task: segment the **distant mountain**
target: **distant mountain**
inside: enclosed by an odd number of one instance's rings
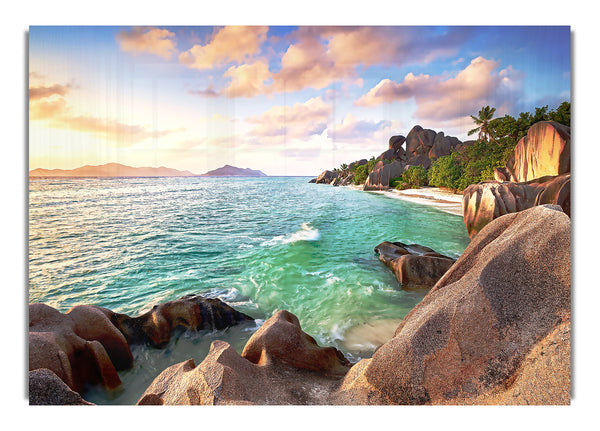
[[[213,170],[201,175],[202,176],[232,176],[255,177],[266,177],[267,175],[262,172],[258,170],[253,170],[248,168],[244,169],[228,165],[223,166],[223,167]]]
[[[74,169],[69,170],[57,169],[44,169],[40,168],[29,171],[29,177],[150,177],[173,176],[196,176],[189,171],[180,171],[175,169],[163,167],[153,168],[155,167],[132,167],[116,163],[109,163],[104,165],[92,166],[88,165]]]

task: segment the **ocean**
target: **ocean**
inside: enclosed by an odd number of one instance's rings
[[[63,312],[78,304],[93,304],[135,317],[155,305],[192,293],[219,298],[258,321],[221,331],[180,331],[164,349],[134,346],[134,368],[119,373],[124,384],[113,392],[92,386],[84,395],[87,400],[100,404],[134,404],[153,379],[166,367],[191,358],[199,365],[214,339],[227,340],[239,353],[252,333],[275,312],[284,308],[299,317],[303,330],[315,338],[320,346],[335,346],[352,362],[371,356],[378,344],[391,335],[402,318],[423,298],[426,292],[401,290],[392,272],[380,262],[373,249],[383,240],[422,244],[449,256],[458,257],[470,242],[462,218],[432,207],[348,188],[308,183],[309,177],[226,178],[206,177],[165,177],[157,178],[103,178],[29,179],[29,303],[43,302]]]

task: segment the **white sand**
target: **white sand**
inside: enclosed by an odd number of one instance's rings
[[[346,348],[351,351],[373,350],[380,345],[390,340],[393,336],[402,319],[382,319],[384,320],[373,321],[357,326],[350,328],[344,335],[343,343]]]
[[[457,194],[435,187],[423,187],[418,189],[413,189],[401,190],[390,189],[383,191],[371,191],[369,192],[382,194],[390,197],[409,201],[420,204],[433,206],[445,212],[452,214],[457,215],[462,217],[462,194]],[[350,185],[346,187],[356,190],[362,190],[362,186]]]

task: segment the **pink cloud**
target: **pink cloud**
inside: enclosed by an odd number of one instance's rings
[[[135,27],[128,31],[122,31],[117,34],[116,38],[121,50],[135,54],[142,53],[149,53],[161,57],[168,60],[176,51],[174,38],[175,34],[165,29],[159,29],[157,28],[149,29],[141,27]]]
[[[266,34],[269,27],[259,26],[226,26],[215,33],[210,42],[204,45],[194,45],[190,50],[183,52],[179,55],[179,61],[189,67],[197,69],[209,69],[233,62],[241,63],[251,58],[259,52],[261,44],[266,40]]]
[[[417,110],[415,114],[420,120],[445,121],[454,119],[475,112],[485,105],[493,105],[507,109],[509,104],[514,101],[514,94],[520,87],[523,76],[511,67],[498,71],[499,62],[481,57],[476,57],[468,66],[453,77],[407,74],[402,82],[396,82],[385,78],[365,94],[355,101],[355,106],[371,107],[383,104],[414,99],[417,104]]]

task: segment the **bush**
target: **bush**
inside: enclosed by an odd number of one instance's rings
[[[419,188],[424,185],[427,185],[428,179],[427,172],[422,165],[416,165],[408,168],[402,175],[402,181],[408,185],[408,188]]]
[[[449,155],[438,158],[431,166],[428,173],[429,184],[438,187],[442,187],[454,190],[460,189],[461,181],[464,172],[464,168],[458,152],[454,152]]]
[[[354,175],[353,181],[355,185],[359,185],[365,183],[368,176],[367,169],[367,165],[357,166]]]
[[[401,177],[395,177],[390,180],[390,187],[395,188],[400,184],[403,183],[403,178]]]
[[[412,188],[405,182],[399,182],[394,188],[397,190],[404,190]]]

